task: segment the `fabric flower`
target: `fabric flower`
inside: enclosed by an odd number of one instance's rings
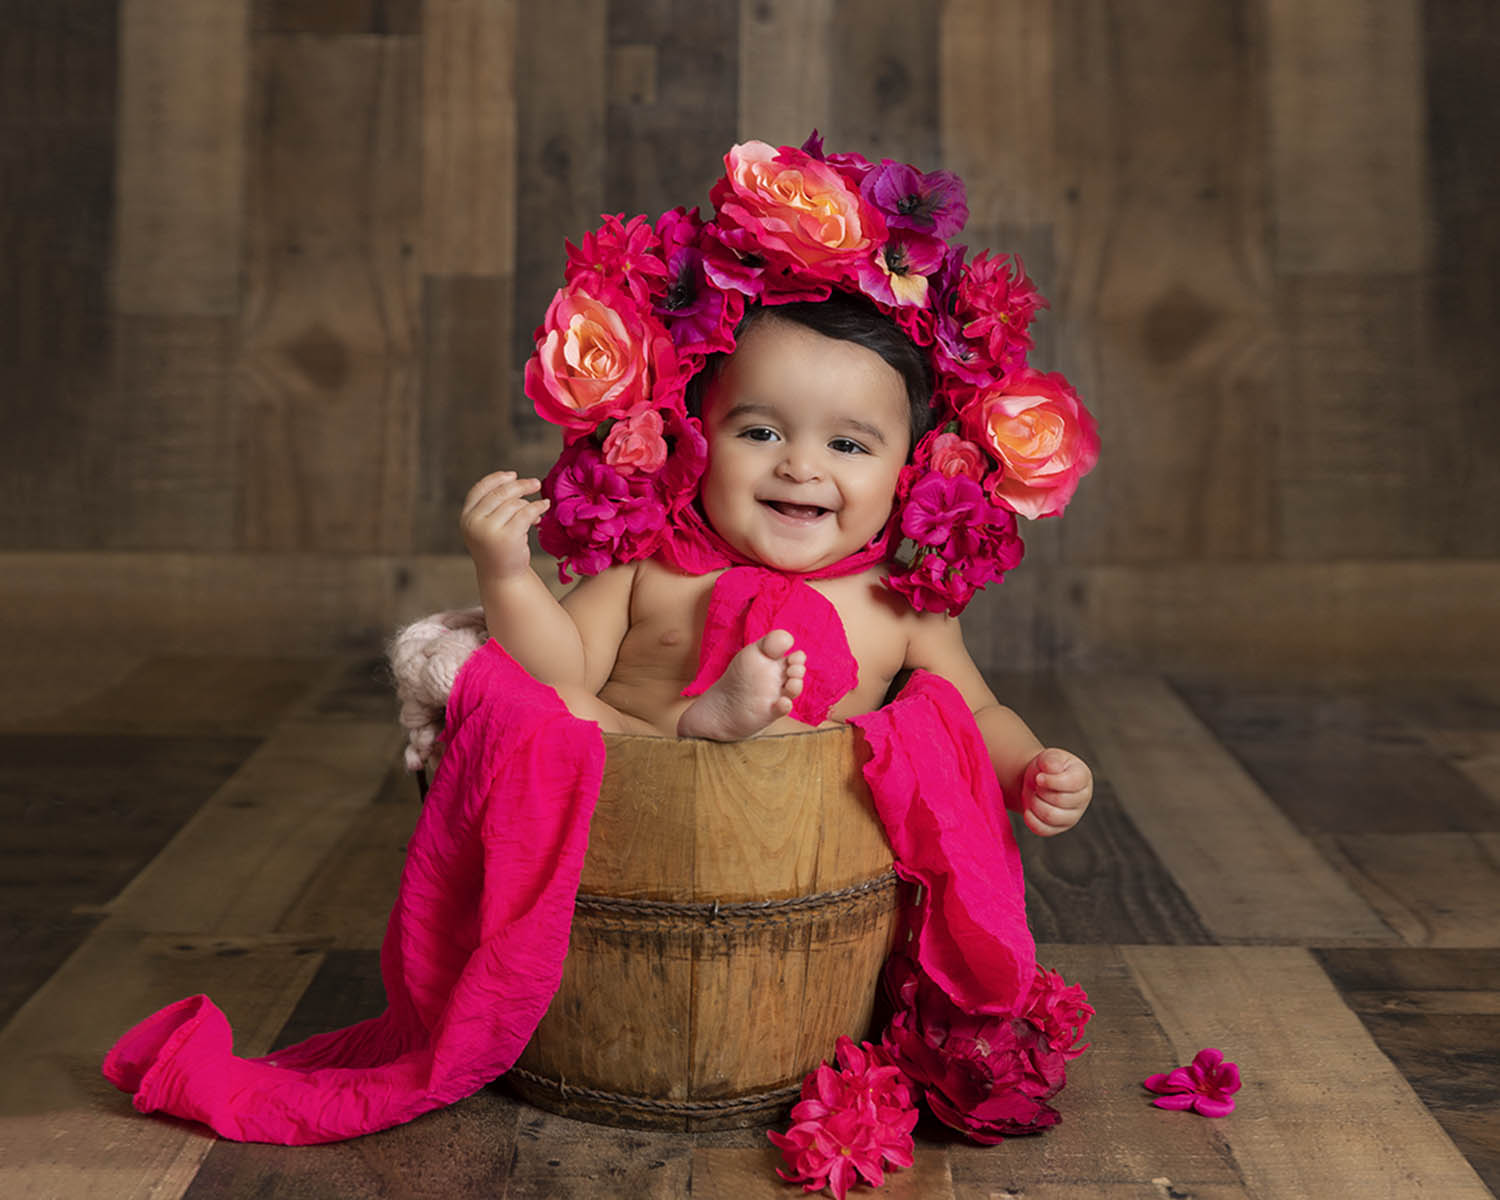
[[[1031,519],[1063,513],[1081,478],[1097,463],[1100,444],[1095,421],[1062,375],[1041,373],[1028,368],[1003,388],[982,393],[964,408],[960,418],[966,435],[987,448],[1001,464],[1001,470],[988,489],[993,500]]]
[[[1217,1118],[1229,1115],[1235,1108],[1234,1093],[1240,1090],[1241,1082],[1237,1064],[1225,1061],[1221,1050],[1206,1047],[1199,1052],[1189,1066],[1175,1068],[1171,1073],[1150,1075],[1142,1084],[1149,1090],[1159,1094],[1153,1102],[1158,1107],[1171,1110],[1193,1110],[1207,1117]]]
[[[975,444],[950,431],[940,430],[927,435],[914,454],[914,462],[947,477],[962,475],[981,482],[989,470],[983,450]]]
[[[749,234],[768,263],[792,269],[797,275],[827,283],[846,277],[858,261],[883,239],[885,228],[880,216],[834,167],[799,150],[784,147],[778,150],[762,142],[751,141],[733,147],[725,157],[726,173],[710,193],[719,226]]]
[[[573,438],[592,430],[604,419],[629,417],[654,404],[659,407],[680,398],[684,384],[675,350],[663,327],[617,288],[578,280],[556,293],[538,333],[536,350],[525,368],[524,389],[539,416],[572,432]]]
[[[945,546],[965,537],[991,517],[991,506],[978,482],[966,474],[944,475],[936,471],[929,471],[913,487],[902,513],[902,533],[921,545]]]
[[[941,264],[944,248],[943,243],[928,238],[915,236],[905,231],[894,231],[872,256],[859,264],[857,278],[861,291],[881,304],[906,307],[925,307],[928,301],[928,274]]]
[[[1058,972],[1045,969],[1039,963],[1032,987],[1020,1011],[1020,1015],[1041,1029],[1054,1049],[1070,1060],[1082,1054],[1089,1046],[1077,1044],[1085,1026],[1095,1013],[1081,985],[1067,985]]]
[[[1003,1014],[971,1014],[958,1007],[908,956],[896,954],[888,961],[885,980],[897,1009],[881,1040],[893,1063],[916,1085],[933,1116],[977,1142],[994,1145],[1008,1137],[1039,1131],[1057,1123],[1061,1117],[1047,1102],[1066,1082],[1065,1058],[1039,1027],[1022,1017]]]
[[[969,384],[981,387],[999,385],[1024,366],[1032,343],[1027,329],[1037,308],[1046,306],[1018,259],[1006,254],[992,257],[984,251],[965,267],[953,272],[951,249],[935,320],[935,351],[941,365]]]
[[[667,513],[649,475],[638,473],[626,476],[607,463],[593,441],[582,439],[567,446],[543,482],[542,495],[553,502],[539,523],[538,536],[543,550],[559,559],[559,577],[565,583],[570,581],[569,569],[582,574],[596,574],[614,563],[631,561],[649,554],[662,537]]]
[[[690,213],[680,207],[663,214],[656,226],[667,271],[666,288],[653,304],[653,312],[670,333],[681,354],[705,354],[734,349],[733,331],[744,313],[744,292],[735,288],[724,290],[714,285],[708,276],[702,242],[703,225],[695,210]]]
[[[960,178],[952,172],[942,171],[925,174],[910,165],[886,159],[865,176],[861,184],[861,191],[881,212],[888,228],[910,230],[941,242],[952,237],[961,231],[969,216],[964,186]]]
[[[664,289],[669,269],[662,259],[660,238],[647,217],[639,215],[624,223],[622,214],[606,215],[600,227],[584,235],[579,246],[574,246],[571,241],[565,243],[568,259],[564,277],[570,283],[581,279],[593,283],[604,282],[622,288],[638,305],[645,306],[653,294]]]
[[[606,436],[602,446],[604,460],[619,473],[627,476],[637,471],[653,472],[660,469],[666,462],[668,449],[663,437],[664,425],[661,414],[654,410],[647,410],[635,416],[615,423]]]
[[[915,1157],[911,1133],[918,1117],[900,1069],[891,1064],[880,1047],[865,1043],[857,1045],[847,1036],[838,1038],[836,1053],[837,1069],[824,1062],[804,1080],[801,1100],[792,1108],[793,1125],[783,1134],[771,1130],[767,1137],[782,1150],[785,1166],[777,1171],[786,1181],[803,1183],[806,1192],[825,1187],[839,1200],[861,1179],[876,1187],[884,1182],[884,1167],[911,1167]]]

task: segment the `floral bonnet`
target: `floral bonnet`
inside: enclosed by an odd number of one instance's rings
[[[1030,319],[1045,303],[1016,257],[982,252],[966,263],[967,246],[953,242],[969,216],[962,181],[950,171],[927,172],[887,159],[875,165],[858,154],[826,154],[815,132],[800,149],[747,141],[725,155],[726,174],[711,189],[712,219],[678,206],[657,218],[609,216],[568,250],[565,281],[548,308],[525,372],[525,390],[539,416],[563,429],[565,445],[541,490],[552,502],[538,530],[542,548],[559,559],[561,579],[656,555],[694,574],[728,564],[695,503],[708,452],[700,421],[687,410],[684,391],[712,354],[732,351],[745,306],[824,300],[835,290],[866,296],[925,351],[932,369],[934,428],[919,441],[901,474],[891,518],[867,550],[869,559],[889,561],[888,584],[919,610],[959,612],[983,585],[999,579],[1023,556],[1015,518],[1060,515],[1099,454],[1095,421],[1064,378],[1028,366]]]

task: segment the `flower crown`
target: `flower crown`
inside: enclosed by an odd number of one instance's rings
[[[982,252],[966,264],[966,246],[952,243],[969,215],[962,181],[950,171],[927,173],[889,159],[874,165],[858,154],[825,154],[816,131],[800,149],[747,141],[725,156],[726,173],[711,190],[712,220],[680,207],[657,218],[611,216],[567,250],[566,281],[549,306],[525,372],[525,390],[540,417],[563,428],[566,445],[541,490],[552,503],[538,530],[543,549],[558,558],[561,580],[658,554],[690,572],[726,565],[722,548],[695,505],[708,451],[700,422],[685,405],[686,386],[714,353],[730,352],[748,302],[766,306],[828,298],[834,289],[866,296],[927,353],[933,371],[935,428],[921,439],[900,476],[892,516],[866,554],[892,562],[887,582],[917,609],[958,613],[986,583],[998,580],[1023,556],[1015,518],[1059,515],[1099,456],[1095,421],[1063,377],[1030,368],[1028,327],[1037,308],[1047,306],[1016,257]],[[907,562],[895,559],[903,537],[914,547]]]

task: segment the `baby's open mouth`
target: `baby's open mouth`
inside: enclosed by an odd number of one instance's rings
[[[830,510],[820,506],[795,504],[782,501],[768,500],[763,502],[782,515],[798,519],[810,520],[821,516]]]

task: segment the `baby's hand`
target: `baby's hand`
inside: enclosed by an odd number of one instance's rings
[[[1022,794],[1024,821],[1033,832],[1042,836],[1051,836],[1069,829],[1080,819],[1090,802],[1092,794],[1092,774],[1087,765],[1076,756],[1064,750],[1049,747],[1037,754],[1028,765],[1024,774]]]
[[[535,478],[518,478],[514,471],[499,471],[486,476],[473,486],[464,501],[460,524],[467,548],[481,576],[498,579],[507,578],[524,573],[531,563],[527,531],[540,520],[551,501],[524,499],[541,487]]]

